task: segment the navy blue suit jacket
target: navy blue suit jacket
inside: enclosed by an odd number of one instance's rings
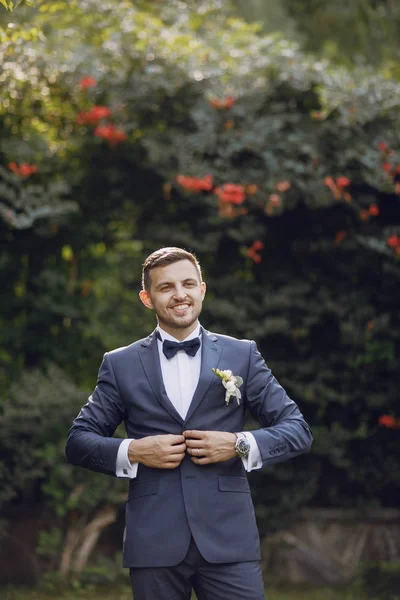
[[[155,333],[126,347],[105,353],[94,392],[75,420],[68,436],[66,453],[72,463],[92,470],[115,475],[116,459],[121,439],[112,437],[117,426],[124,420],[128,437],[135,438],[160,434],[179,434],[188,429],[237,432],[243,429],[245,412],[248,407],[262,428],[252,431],[258,445],[264,465],[282,462],[309,450],[312,440],[312,434],[298,407],[273,376],[259,352],[254,341],[236,339],[202,330],[202,357],[200,379],[185,420],[178,413],[167,396],[163,383]],[[203,557],[210,562],[218,563],[256,560],[260,558],[259,539],[247,477],[241,459],[237,458],[224,462],[200,466],[193,463],[188,453],[177,469],[155,469],[139,464],[137,478],[130,480],[126,514],[126,527],[124,545],[124,566],[129,567],[175,566],[185,558],[192,535]],[[225,402],[225,390],[220,379],[211,370],[217,367],[222,370],[228,369],[243,378],[241,405],[232,397],[228,407]]]

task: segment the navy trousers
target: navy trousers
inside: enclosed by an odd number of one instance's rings
[[[194,589],[198,600],[265,600],[264,588],[259,561],[216,564],[207,562],[201,555],[192,538],[187,555],[181,563],[174,567],[140,568],[131,568],[130,573],[134,600],[190,600]]]

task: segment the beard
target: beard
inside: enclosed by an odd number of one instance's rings
[[[201,306],[196,306],[192,304],[189,307],[187,314],[177,315],[172,314],[170,309],[159,310],[155,306],[155,310],[158,323],[160,327],[166,330],[171,329],[186,329],[191,327],[195,323],[196,323],[201,313]]]

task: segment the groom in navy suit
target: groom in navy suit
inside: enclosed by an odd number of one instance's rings
[[[129,567],[135,600],[190,600],[193,588],[199,600],[264,600],[264,589],[260,568],[260,544],[246,472],[287,460],[309,450],[312,440],[312,434],[298,407],[273,376],[253,341],[238,339],[205,331],[198,322],[206,289],[199,263],[193,254],[179,248],[162,248],[149,256],[143,266],[141,301],[157,315],[157,329],[146,338],[105,354],[94,392],[75,420],[68,436],[66,452],[71,463],[96,471],[130,479],[124,542],[124,566]],[[260,424],[260,429],[242,432],[246,408]],[[126,426],[127,440],[112,437],[117,427],[123,420]]]

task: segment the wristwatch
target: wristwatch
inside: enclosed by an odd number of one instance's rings
[[[243,458],[247,458],[249,454],[250,450],[250,444],[247,439],[247,438],[244,433],[235,433],[237,439],[235,445],[235,450],[238,457]]]

